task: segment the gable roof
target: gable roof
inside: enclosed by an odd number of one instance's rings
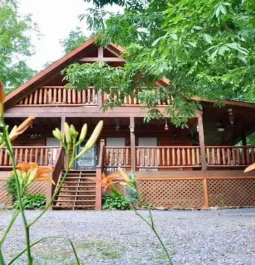
[[[14,105],[22,98],[33,92],[36,89],[41,86],[55,75],[59,73],[63,69],[72,63],[82,58],[85,50],[97,40],[95,36],[84,43],[80,46],[64,56],[42,71],[37,74],[36,75],[6,96],[4,103],[6,109]],[[114,44],[110,44],[109,47],[114,51],[119,54],[125,50],[122,47]]]
[[[6,96],[4,103],[6,109],[7,109],[13,106],[17,103],[23,98],[41,86],[57,74],[63,69],[69,65],[82,58],[86,49],[90,46],[95,43],[97,37],[92,37],[92,38],[83,43],[82,45],[75,49],[58,60],[42,71],[36,74],[36,75]],[[255,103],[249,103],[237,101],[229,100],[225,100],[224,103],[230,106],[235,106],[251,108],[255,108]],[[112,52],[117,54],[117,56],[126,50],[124,48],[118,45],[112,43],[108,45]],[[166,85],[170,84],[170,80],[163,76],[162,80],[159,80],[159,83]],[[214,101],[207,100],[196,97],[194,100],[202,101],[203,102],[214,103]]]

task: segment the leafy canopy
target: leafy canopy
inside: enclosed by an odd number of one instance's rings
[[[27,33],[36,30],[36,25],[32,23],[31,17],[27,16],[23,17],[19,15],[18,11],[18,7],[16,1],[6,0],[2,0],[0,3],[0,79],[4,83],[6,87],[15,88],[22,84],[26,80],[32,77],[35,72],[26,64],[25,60],[33,54],[33,46],[31,45],[31,41]]]
[[[172,122],[177,125],[184,124],[190,116],[192,116],[199,105],[190,100],[195,97],[212,100],[227,99],[235,99],[255,102],[254,94],[255,90],[255,0],[168,0],[134,1],[128,2],[121,0],[107,1],[93,0],[97,8],[102,8],[107,4],[115,3],[125,7],[125,13],[111,16],[104,24],[96,17],[94,21],[90,17],[88,21],[95,27],[98,33],[98,43],[105,46],[111,42],[124,46],[127,50],[123,56],[128,60],[123,69],[110,67],[102,63],[91,65],[72,65],[66,71],[67,79],[71,85],[81,89],[90,84],[95,84],[99,88],[108,92],[112,86],[116,86],[113,93],[120,92],[120,100],[114,104],[120,104],[126,94],[131,95],[135,89],[139,89],[139,98],[149,110],[148,118],[162,117],[156,107],[158,97],[164,99],[172,95],[174,99],[173,107],[167,110],[166,114],[171,116]],[[155,81],[162,79],[165,75],[171,82],[166,86],[159,85],[155,90]]]
[[[64,49],[64,51],[66,54],[70,52],[84,43],[88,38],[85,36],[80,27],[76,27],[76,29],[71,31],[67,37],[66,39],[60,40],[60,43]]]

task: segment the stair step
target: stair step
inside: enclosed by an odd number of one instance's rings
[[[91,192],[96,193],[96,191],[94,190],[79,190],[81,191],[73,190],[63,190],[62,192],[69,193],[75,193],[73,192],[80,193],[93,193]],[[61,192],[60,190],[59,197],[61,194]],[[71,197],[71,194],[70,195]]]
[[[81,188],[92,187],[96,187],[96,185],[65,185],[65,184],[61,187],[64,188]]]
[[[96,196],[96,192],[94,195],[63,195],[59,194],[58,197],[95,197]]]
[[[56,203],[63,202],[74,202],[72,203],[81,202],[96,202],[96,200],[55,200]]]
[[[58,205],[53,205],[53,208],[68,208],[72,209],[79,208],[95,208],[95,205],[81,205],[83,206],[77,205],[71,205],[65,206],[61,205],[57,206]]]
[[[96,176],[91,176],[91,178],[85,177],[68,177],[64,180],[66,181],[67,180],[78,180],[78,179],[82,180],[93,181],[94,178],[95,180]],[[59,179],[61,180],[64,178]]]

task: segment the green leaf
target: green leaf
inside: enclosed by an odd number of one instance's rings
[[[213,38],[208,34],[203,34],[203,38],[207,43],[212,44],[212,40]]]

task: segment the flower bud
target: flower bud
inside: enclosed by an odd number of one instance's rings
[[[72,138],[74,138],[75,139],[78,135],[78,133],[75,128],[74,125],[70,125],[70,131]]]
[[[103,126],[103,121],[101,120],[97,125],[89,139],[82,151],[76,156],[76,159],[80,158],[83,154],[91,148],[96,142],[102,130]]]
[[[65,122],[64,125],[64,129],[66,142],[67,144],[71,144],[71,134],[69,125]]]
[[[84,124],[81,131],[79,139],[79,143],[82,143],[85,139],[87,132],[87,128],[88,130],[87,124]]]
[[[54,137],[61,142],[63,141],[63,137],[62,134],[58,128],[56,128],[56,129],[52,131]]]

